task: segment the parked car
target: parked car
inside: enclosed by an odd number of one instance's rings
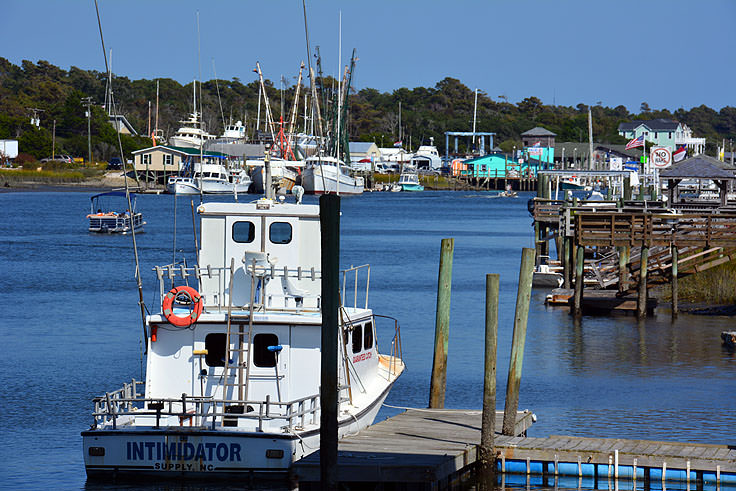
[[[56,155],[52,158],[47,158],[41,159],[42,164],[43,163],[48,162],[60,162],[70,164],[74,163],[74,159],[71,156],[67,155]]]
[[[110,170],[121,170],[122,168],[122,162],[120,158],[114,157],[107,162],[107,169]]]

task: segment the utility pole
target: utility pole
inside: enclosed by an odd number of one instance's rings
[[[82,99],[82,103],[86,108],[86,114],[88,121],[88,162],[91,166],[92,161],[91,142],[91,115],[92,97],[86,97]]]
[[[55,120],[53,120],[52,139],[52,150],[51,159],[53,160],[55,156]]]

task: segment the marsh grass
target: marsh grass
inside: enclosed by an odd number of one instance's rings
[[[678,298],[679,302],[706,303],[713,305],[721,305],[736,304],[736,261],[732,261],[702,272],[681,278],[678,285],[679,291]],[[671,301],[671,287],[668,283],[662,290],[664,300]]]

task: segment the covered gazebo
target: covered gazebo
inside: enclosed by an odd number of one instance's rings
[[[727,202],[728,186],[729,182],[736,181],[736,174],[731,166],[721,161],[709,156],[701,154],[684,160],[665,169],[659,173],[660,180],[668,180],[668,196],[670,204],[674,204],[676,199],[679,203],[679,191],[678,186],[684,179],[711,180],[719,187],[720,206],[725,206]]]

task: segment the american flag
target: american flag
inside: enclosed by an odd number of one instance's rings
[[[641,147],[639,146],[644,146],[644,135],[642,135],[637,138],[633,139],[627,143],[625,149],[628,150],[632,148]]]

